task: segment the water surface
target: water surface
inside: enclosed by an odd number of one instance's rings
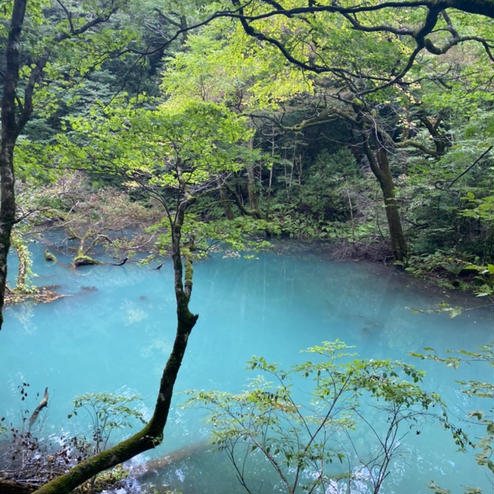
[[[165,433],[165,442],[153,454],[161,455],[196,443],[207,436],[207,428],[194,411],[181,409],[178,405],[182,398],[179,392],[192,388],[240,391],[249,376],[244,363],[254,354],[287,365],[304,360],[300,350],[327,340],[338,338],[355,347],[361,356],[367,358],[389,358],[412,361],[408,352],[420,352],[426,345],[442,352],[446,349],[475,349],[491,340],[492,312],[476,300],[429,289],[406,276],[384,266],[351,262],[330,262],[320,254],[298,252],[292,255],[261,254],[255,259],[213,257],[196,265],[191,310],[201,316],[192,334],[176,386],[174,405]],[[44,262],[40,251],[35,249],[35,269],[39,274],[37,285],[60,285],[59,291],[69,296],[50,304],[26,304],[7,308],[4,330],[0,334],[0,402],[4,415],[14,419],[22,410],[17,387],[22,382],[29,382],[31,390],[50,389],[50,401],[44,424],[46,434],[83,427],[66,418],[74,396],[87,392],[139,393],[143,400],[143,409],[148,415],[154,404],[156,391],[175,333],[175,312],[171,264],[167,261],[160,271],[130,263],[120,267],[105,265],[73,270]],[[473,454],[459,454],[446,432],[432,427],[403,444],[383,493],[411,494],[428,491],[426,484],[432,480],[459,493],[466,483],[488,488],[489,484],[482,470],[476,467]],[[168,470],[153,481],[169,483],[184,492],[225,493],[240,492],[227,462],[201,450]],[[438,392],[449,402],[451,418],[462,422],[469,411],[479,406],[461,394],[455,380],[461,378],[489,379],[489,369],[478,365],[467,367],[455,372],[434,362],[413,362],[428,371],[425,387]],[[464,306],[463,314],[453,319],[442,313],[416,312],[433,308],[441,301]],[[273,486],[264,485],[264,492],[273,492]]]

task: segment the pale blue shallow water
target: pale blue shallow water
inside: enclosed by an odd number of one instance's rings
[[[415,361],[407,355],[429,346],[442,352],[446,349],[473,349],[492,340],[492,312],[486,307],[471,308],[470,301],[479,306],[478,301],[427,289],[404,275],[382,266],[350,262],[337,263],[328,261],[323,255],[299,252],[295,255],[261,254],[254,260],[215,257],[196,265],[191,310],[201,315],[190,338],[186,356],[176,386],[178,392],[193,388],[240,391],[249,375],[244,364],[254,354],[288,365],[304,359],[299,350],[323,341],[338,338],[356,347],[361,357],[409,360],[428,371],[425,387],[439,392],[449,403],[451,417],[462,421],[467,412],[479,406],[462,395],[453,381],[460,378],[490,379],[488,368],[477,365],[454,371],[436,363]],[[44,427],[47,434],[82,426],[65,419],[75,395],[97,391],[138,393],[143,399],[145,413],[152,409],[158,384],[175,333],[175,313],[171,266],[168,261],[159,272],[129,263],[122,267],[98,266],[72,270],[46,263],[35,248],[35,269],[39,274],[37,285],[57,284],[68,296],[51,304],[13,306],[6,310],[4,327],[0,334],[0,414],[15,418],[21,408],[17,386],[22,382],[28,382],[32,391],[50,387],[50,400]],[[479,485],[488,490],[489,483],[482,470],[477,468],[472,454],[458,454],[448,435],[435,426],[403,444],[383,493],[413,494],[428,491],[426,484],[433,479],[440,485],[461,493],[463,485]],[[185,493],[197,492],[223,494],[239,492],[227,463],[208,453],[191,457],[155,481],[171,483]],[[158,448],[158,455],[191,445],[205,437],[206,429],[195,412],[174,406],[166,429],[164,444]],[[444,300],[470,307],[453,320],[445,314],[415,313],[409,309],[427,309]],[[265,486],[264,492],[274,492],[273,486]],[[174,403],[183,398],[177,393]]]

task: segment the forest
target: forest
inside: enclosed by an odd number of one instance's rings
[[[181,492],[359,494],[488,492],[494,485],[494,457],[492,304],[494,293],[494,213],[493,134],[494,0],[183,0],[1,0],[0,5],[0,83],[1,99],[0,204],[0,365],[0,494],[122,493],[168,494]],[[449,479],[441,464],[458,460],[435,456],[423,479],[420,475],[421,439],[437,433],[435,442],[465,459],[455,467],[461,480]],[[204,461],[196,488],[153,477],[151,471],[191,472],[197,457]],[[177,420],[190,410],[192,431],[187,442]],[[225,384],[206,369],[224,359]],[[132,378],[109,382],[114,373],[129,372]],[[394,320],[368,322],[376,311]],[[233,480],[226,488],[219,481],[228,469]],[[61,400],[70,387],[71,411]],[[83,353],[86,359],[79,370],[70,370]],[[210,327],[224,324],[225,331],[208,333]],[[178,413],[177,386],[184,405]],[[65,422],[86,419],[74,428]]]

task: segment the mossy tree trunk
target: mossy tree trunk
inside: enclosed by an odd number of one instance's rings
[[[162,374],[153,415],[147,424],[137,433],[113,447],[94,456],[80,463],[65,474],[54,479],[36,490],[34,494],[65,494],[70,492],[75,488],[102,471],[110,468],[128,460],[135,456],[160,444],[163,439],[163,432],[169,412],[174,386],[183,358],[186,349],[189,336],[197,320],[198,315],[192,314],[189,309],[189,303],[192,291],[192,265],[190,259],[185,258],[185,271],[181,250],[181,235],[185,211],[190,202],[182,201],[175,215],[169,215],[172,237],[172,257],[174,272],[174,282],[177,310],[177,327],[174,345]]]
[[[7,258],[10,247],[10,239],[12,228],[15,222],[16,209],[14,187],[15,183],[14,168],[14,149],[17,138],[23,126],[23,120],[18,121],[16,114],[16,94],[19,77],[19,47],[22,28],[24,21],[27,0],[14,1],[5,55],[5,70],[3,74],[3,90],[1,108],[1,122],[0,167],[0,293],[0,329],[3,322],[2,314],[5,294],[7,275]],[[28,105],[28,100],[24,106]]]
[[[373,173],[377,179],[381,189],[383,197],[392,251],[394,260],[402,264],[406,264],[408,257],[408,248],[401,222],[399,204],[396,198],[393,178],[388,156],[388,148],[394,147],[394,142],[371,112],[367,105],[358,100],[354,100],[351,104],[357,118],[349,118],[353,125],[357,127],[359,131],[363,152],[367,159]]]
[[[406,240],[403,232],[400,215],[398,202],[395,195],[393,179],[391,172],[387,151],[382,144],[376,144],[377,149],[374,152],[370,147],[367,138],[364,142],[364,152],[367,157],[372,171],[378,180],[383,196],[391,244],[394,260],[405,264],[408,256],[408,249]]]
[[[18,270],[15,291],[23,293],[33,290],[28,281],[28,273],[30,272],[31,260],[29,250],[26,244],[24,243],[22,238],[17,234],[11,233],[11,244],[16,252],[18,260]]]
[[[68,224],[66,227],[72,238],[78,241],[79,243],[76,256],[72,260],[72,265],[77,268],[78,267],[88,265],[102,264],[101,262],[93,258],[89,255],[96,245],[103,240],[111,245],[112,241],[108,236],[88,228],[85,232],[80,234]]]

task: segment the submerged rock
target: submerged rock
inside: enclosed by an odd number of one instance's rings
[[[88,265],[97,265],[102,264],[101,262],[90,257],[88,256],[83,255],[79,256],[76,256],[73,260],[73,266],[77,268],[78,267]]]
[[[54,254],[47,250],[45,250],[44,253],[44,259],[46,260],[44,261],[57,263],[58,262],[57,258]]]
[[[94,292],[98,290],[99,289],[95,286],[81,286],[80,291],[82,292],[86,292],[86,293],[90,292]]]

